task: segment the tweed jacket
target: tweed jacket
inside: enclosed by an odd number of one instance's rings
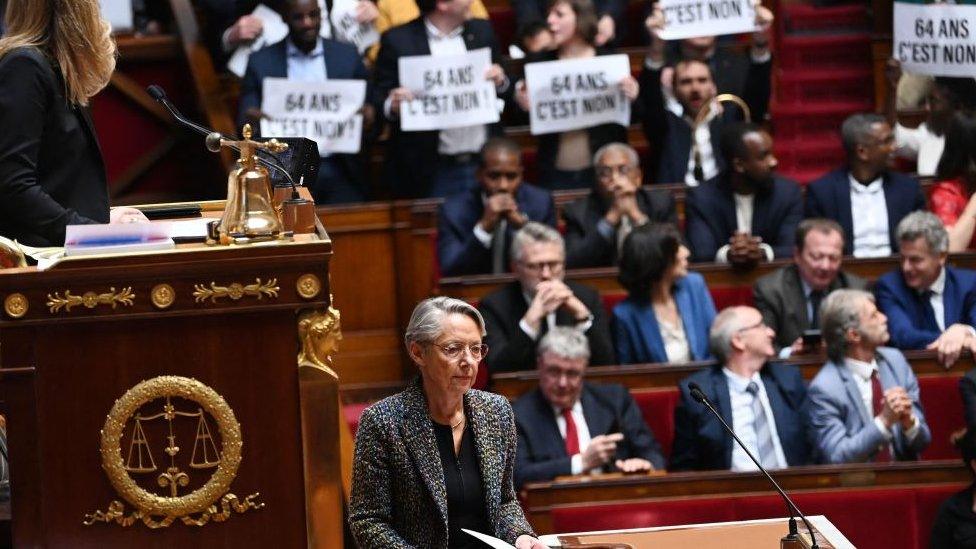
[[[351,530],[360,548],[448,547],[448,518],[447,497],[442,465],[423,389],[418,381],[399,394],[387,398],[364,410],[357,432],[349,518]],[[494,526],[495,531],[487,533],[513,544],[521,534],[535,535],[525,518],[517,500],[513,484],[516,444],[514,414],[505,397],[477,390],[469,390],[464,397],[464,409],[473,434],[481,472],[487,523]]]

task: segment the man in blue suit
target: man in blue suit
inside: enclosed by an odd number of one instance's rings
[[[815,445],[819,460],[828,463],[844,463],[919,459],[920,452],[929,445],[931,437],[920,403],[917,379],[900,351],[882,346],[888,339],[887,318],[876,308],[872,294],[862,290],[842,289],[832,293],[824,301],[821,312],[821,326],[829,360],[810,384],[808,409],[811,441]]]
[[[481,186],[449,196],[440,207],[438,213],[437,251],[441,274],[448,276],[505,272],[509,265],[509,250],[513,234],[527,222],[535,221],[556,227],[556,210],[551,195],[546,191],[522,181],[523,170],[520,146],[510,138],[491,138],[481,149],[476,175]]]
[[[284,4],[283,16],[289,27],[289,34],[286,39],[255,52],[250,57],[242,84],[239,108],[239,123],[250,122],[257,130],[263,114],[260,110],[263,96],[263,83],[265,78],[274,77],[294,80],[320,82],[329,79],[344,79],[367,80],[368,76],[365,66],[355,46],[319,37],[323,16],[316,0],[286,0]],[[316,202],[322,204],[361,202],[366,199],[365,180],[366,167],[362,155],[334,154],[322,157],[317,182],[306,182]],[[364,107],[364,128],[369,125],[372,118],[372,107]]]
[[[859,257],[882,257],[896,252],[898,244],[893,231],[903,217],[912,211],[925,209],[925,198],[917,180],[889,169],[894,157],[895,147],[894,135],[890,125],[882,116],[875,114],[855,114],[845,119],[841,131],[843,144],[847,154],[848,166],[832,171],[808,185],[806,192],[805,217],[824,217],[836,220],[850,237],[845,240],[844,254]]]
[[[940,219],[930,212],[921,211],[909,214],[898,225],[896,232],[900,247],[901,267],[880,277],[874,287],[879,307],[888,317],[892,346],[905,350],[924,349],[937,349],[941,361],[948,366],[954,363],[963,348],[976,349],[976,271],[947,267],[948,235]]]
[[[729,166],[715,178],[688,190],[686,200],[686,232],[694,261],[731,263],[740,266],[754,266],[757,262],[792,256],[796,228],[802,217],[802,192],[797,183],[777,176],[774,171],[778,163],[773,153],[773,142],[770,134],[753,124],[736,124],[726,128],[721,137],[721,150]]]
[[[734,471],[756,470],[755,465],[724,429],[716,417],[690,395],[690,383],[697,383],[725,420],[767,470],[806,464],[811,462],[803,410],[806,398],[806,389],[798,368],[791,365],[766,363],[774,354],[773,331],[764,324],[761,313],[752,307],[727,307],[715,319],[709,335],[713,355],[719,360],[718,364],[690,376],[680,383],[681,398],[675,413],[675,435],[670,470],[730,469]]]
[[[582,381],[589,359],[589,345],[585,335],[574,327],[555,327],[542,338],[537,351],[539,387],[518,399],[514,404],[518,441],[515,470],[515,485],[520,486],[526,482],[551,480],[557,476],[607,471],[637,472],[663,468],[665,463],[658,444],[626,387],[619,385],[591,385]]]

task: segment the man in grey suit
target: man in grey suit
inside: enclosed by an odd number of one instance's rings
[[[889,339],[886,316],[877,309],[872,295],[862,290],[837,290],[825,299],[821,311],[821,326],[829,360],[810,384],[808,391],[810,433],[820,460],[829,463],[876,462],[916,460],[930,442],[931,435],[919,402],[918,381],[900,350],[881,346]]]
[[[760,278],[753,287],[755,307],[762,313],[765,324],[776,332],[775,344],[780,349],[779,358],[787,358],[793,354],[817,350],[804,348],[802,335],[805,330],[819,328],[818,310],[821,302],[832,291],[842,288],[867,289],[867,281],[857,276],[841,271],[845,235],[842,228],[836,221],[823,218],[805,219],[798,225],[793,256],[794,262]]]

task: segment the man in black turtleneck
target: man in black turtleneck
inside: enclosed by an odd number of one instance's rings
[[[802,218],[802,193],[797,183],[777,176],[773,171],[778,163],[773,153],[773,142],[771,136],[755,124],[741,123],[728,127],[722,134],[720,144],[722,154],[727,160],[727,166],[719,175],[698,187],[689,189],[686,198],[686,233],[694,261],[730,263],[740,267],[751,267],[762,261],[791,256],[797,225]]]

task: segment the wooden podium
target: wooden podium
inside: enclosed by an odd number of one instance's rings
[[[0,396],[8,427],[13,542],[15,547],[144,548],[342,547],[343,515],[340,477],[338,388],[329,357],[340,337],[338,313],[330,308],[329,265],[333,245],[322,228],[298,241],[219,247],[193,244],[162,252],[67,259],[44,272],[33,268],[0,270]]]

